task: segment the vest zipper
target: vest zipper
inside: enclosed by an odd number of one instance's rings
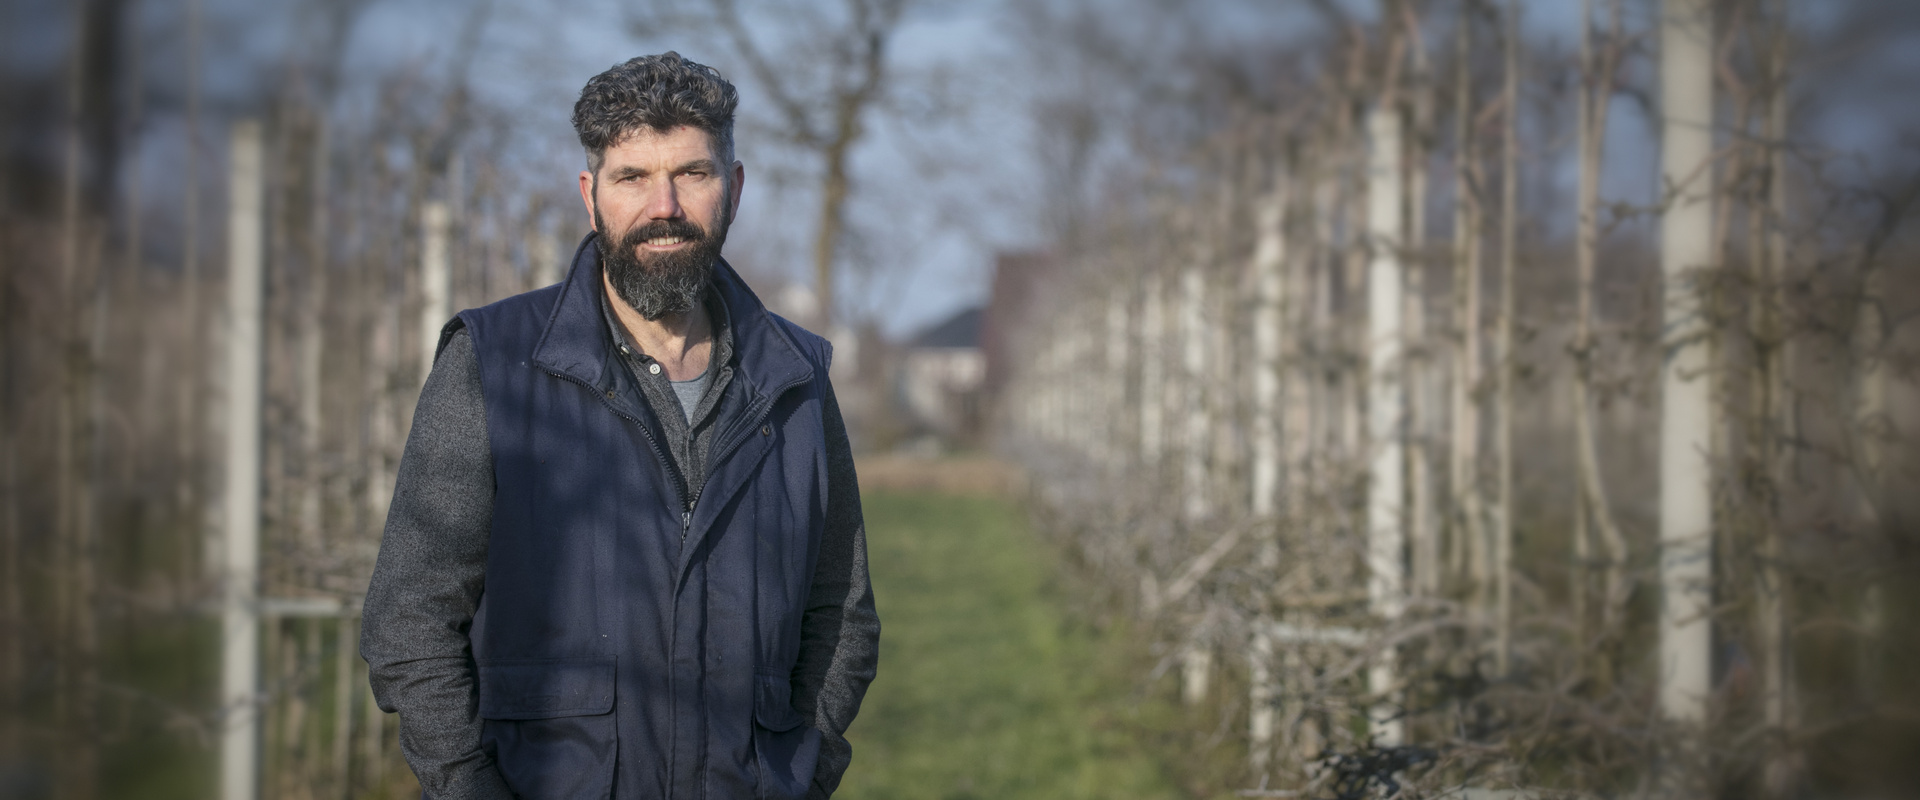
[[[694,476],[690,465],[683,465],[681,471],[691,488],[683,513],[683,525],[680,542],[684,544],[690,532],[691,518],[704,487],[707,475],[697,476],[700,482],[696,485],[691,480]],[[684,447],[689,459],[692,460],[695,444],[696,433],[689,420],[690,424],[687,430]],[[702,463],[702,470],[704,474],[706,464]]]
[[[785,392],[804,383],[804,380],[793,380],[778,387],[775,391],[763,396],[762,402],[755,404],[746,418],[745,429],[750,430]],[[642,432],[658,461],[664,465],[670,464],[650,430],[641,420],[616,408],[603,397],[600,402],[615,415],[632,423]],[[716,453],[710,451],[707,466],[718,463],[731,453],[747,436],[741,434],[730,436]],[[686,501],[682,515],[681,543],[683,544],[690,533],[692,514],[702,491],[696,491]],[[577,378],[543,367],[542,371],[552,376],[578,385],[597,395],[602,394],[598,389]],[[736,423],[727,433],[742,429],[742,425]],[[676,495],[684,491],[684,487],[673,486]],[[700,490],[704,490],[704,477]]]
[[[603,397],[600,402],[615,415],[632,423],[640,430],[660,463],[669,467],[669,473],[677,471],[672,469],[670,460],[666,457],[657,441],[647,426],[639,419],[616,408]],[[543,372],[557,378],[582,386],[595,395],[601,395],[600,391],[582,380],[553,370],[542,368]],[[683,543],[690,526],[692,502],[689,501],[683,514],[683,524],[682,539]],[[674,481],[669,480],[670,488],[677,497],[684,491],[684,487],[671,485]]]

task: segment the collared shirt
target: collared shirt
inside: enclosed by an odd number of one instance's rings
[[[702,294],[701,301],[709,316],[713,342],[707,370],[709,382],[698,404],[693,409],[685,409],[661,365],[636,345],[618,318],[606,293],[601,293],[601,308],[622,362],[635,379],[660,425],[671,466],[678,474],[683,491],[682,500],[688,511],[696,503],[703,485],[718,407],[733,373],[733,343],[731,319],[724,302],[710,288]]]

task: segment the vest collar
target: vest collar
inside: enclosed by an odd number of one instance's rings
[[[611,388],[619,362],[601,310],[602,285],[598,233],[589,233],[580,243],[545,328],[531,355],[534,364],[602,390]],[[713,286],[727,307],[732,322],[734,381],[743,381],[756,407],[768,404],[785,390],[813,379],[813,368],[796,343],[723,257],[714,264]]]

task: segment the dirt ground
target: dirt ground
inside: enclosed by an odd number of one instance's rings
[[[858,475],[862,489],[868,491],[928,491],[940,493],[1010,497],[1018,497],[1026,491],[1026,477],[1018,466],[989,456],[973,455],[934,458],[886,454],[856,457]]]

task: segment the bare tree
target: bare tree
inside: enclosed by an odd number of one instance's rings
[[[1578,93],[1579,181],[1575,254],[1578,294],[1574,337],[1568,348],[1574,365],[1573,408],[1580,493],[1576,514],[1591,520],[1607,550],[1605,588],[1602,598],[1602,630],[1611,637],[1619,626],[1626,599],[1627,542],[1615,520],[1606,482],[1601,473],[1593,414],[1592,376],[1596,345],[1593,332],[1593,284],[1599,244],[1599,186],[1611,98],[1624,46],[1621,28],[1622,4],[1616,0],[1608,5],[1610,21],[1604,44],[1595,52],[1591,0],[1582,4],[1580,48],[1582,83]],[[1576,565],[1576,580],[1584,582],[1585,565]]]
[[[1486,540],[1479,460],[1481,401],[1478,395],[1481,378],[1481,244],[1483,240],[1483,212],[1472,76],[1472,15],[1463,12],[1456,23],[1454,90],[1454,132],[1453,265],[1454,323],[1457,339],[1452,381],[1449,486],[1453,508],[1450,545],[1455,572],[1463,572],[1469,558],[1474,562],[1473,575],[1482,573]]]
[[[662,28],[704,32],[743,66],[771,102],[773,119],[763,128],[819,162],[814,180],[818,213],[810,248],[822,331],[830,330],[839,300],[835,276],[844,254],[850,200],[855,190],[851,160],[871,129],[872,117],[885,98],[892,74],[888,53],[910,0],[844,0],[830,5],[774,1],[749,5],[736,0],[696,3],[658,0],[637,13],[629,27],[641,36]],[[769,34],[765,25],[778,22],[779,29]]]
[[[1514,515],[1514,458],[1512,437],[1515,418],[1514,374],[1516,370],[1514,327],[1518,249],[1519,204],[1518,200],[1520,68],[1519,0],[1511,0],[1506,9],[1502,42],[1504,86],[1504,134],[1502,144],[1500,302],[1497,335],[1498,358],[1495,414],[1496,484],[1497,513],[1494,519],[1492,556],[1495,582],[1496,674],[1505,675],[1510,668],[1513,623],[1512,610]]]
[[[1408,510],[1407,532],[1410,544],[1410,590],[1427,601],[1438,596],[1440,586],[1437,506],[1433,488],[1433,464],[1440,406],[1433,344],[1443,337],[1430,336],[1427,281],[1431,261],[1427,240],[1427,208],[1429,165],[1435,131],[1435,85],[1417,7],[1403,0],[1388,5],[1389,24],[1401,27],[1407,61],[1406,109],[1404,226],[1406,238],[1401,245],[1406,261],[1406,290],[1403,300],[1407,343],[1405,378],[1407,385]]]
[[[1786,302],[1788,196],[1785,147],[1788,109],[1787,2],[1768,3],[1771,20],[1763,47],[1765,115],[1760,138],[1764,160],[1764,196],[1749,199],[1749,284],[1757,294],[1750,299],[1749,330],[1755,349],[1749,392],[1747,444],[1757,462],[1751,471],[1757,483],[1756,533],[1759,542],[1755,624],[1762,656],[1764,722],[1773,752],[1765,772],[1765,790],[1778,799],[1796,795],[1803,778],[1803,763],[1791,740],[1798,723],[1798,699],[1794,676],[1792,602],[1781,518],[1781,497],[1790,469],[1785,443],[1792,426],[1786,403],[1788,366],[1794,361],[1782,320]]]

